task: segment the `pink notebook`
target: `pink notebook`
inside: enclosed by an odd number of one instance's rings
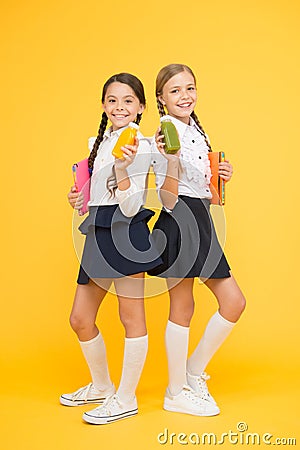
[[[88,208],[87,204],[90,199],[90,175],[88,167],[88,158],[83,160],[76,163],[72,166],[74,181],[77,192],[82,192],[84,197],[84,203],[80,213],[83,214],[87,212]]]

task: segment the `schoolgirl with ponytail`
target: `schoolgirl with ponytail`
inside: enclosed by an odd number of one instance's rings
[[[89,139],[90,154],[88,161],[91,178],[89,214],[78,229],[86,236],[77,283],[78,283],[70,319],[70,323],[77,336],[91,375],[91,382],[74,392],[61,395],[60,399],[61,405],[72,406],[95,404],[101,404],[92,410],[84,413],[83,418],[86,422],[94,424],[105,424],[136,415],[138,411],[135,392],[143,367],[147,352],[148,342],[144,306],[144,273],[160,264],[161,260],[149,240],[149,231],[147,223],[154,213],[143,207],[146,195],[147,177],[151,161],[150,142],[138,132],[134,145],[122,146],[123,158],[115,159],[112,155],[112,151],[122,131],[132,122],[139,124],[146,104],[143,85],[137,77],[128,73],[120,73],[109,78],[103,86],[102,99],[103,112],[97,137]],[[112,382],[107,365],[105,345],[101,334],[95,323],[98,310],[112,282],[118,298],[120,319],[125,329],[125,339],[122,375],[117,392]],[[77,193],[74,185],[68,195],[69,202],[73,208],[80,210],[83,203],[83,193]]]
[[[153,154],[153,166],[156,177],[156,186],[163,207],[153,230],[154,240],[156,229],[160,231],[156,239],[158,246],[162,245],[162,234],[166,242],[162,254],[163,264],[149,271],[149,274],[166,278],[170,299],[170,311],[165,336],[169,373],[169,382],[164,401],[164,408],[169,411],[180,412],[200,416],[211,416],[219,413],[219,408],[208,390],[206,382],[209,378],[205,370],[207,365],[217,350],[229,334],[245,308],[245,299],[232,273],[218,240],[210,212],[210,200],[212,196],[210,185],[211,173],[208,152],[212,151],[209,140],[194,110],[197,102],[196,78],[188,66],[180,64],[170,64],[160,70],[156,80],[156,97],[159,114],[171,120],[177,129],[181,146],[180,151],[174,155],[165,153],[163,139],[159,128],[152,148]],[[215,296],[219,307],[208,323],[201,339],[188,359],[189,329],[194,310],[193,283],[195,277],[199,277]],[[228,160],[219,164],[219,176],[226,181],[230,181],[232,174],[232,167]]]

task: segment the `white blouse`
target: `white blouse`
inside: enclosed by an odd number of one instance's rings
[[[91,181],[89,206],[110,205],[119,204],[121,210],[124,215],[128,217],[134,216],[144,204],[146,199],[147,177],[151,162],[151,151],[149,139],[145,138],[139,131],[138,133],[139,145],[137,153],[133,162],[126,169],[130,178],[130,187],[126,190],[115,189],[115,196],[111,197],[109,192],[106,186],[107,180],[112,174],[112,169],[115,159],[111,152],[119,137],[124,128],[114,131],[110,128],[105,131],[103,140],[100,144],[97,155],[94,162],[94,166]],[[96,137],[91,137],[88,142],[88,146],[90,151],[92,150]]]
[[[172,121],[178,132],[181,144],[180,155],[180,162],[178,190],[178,195],[185,195],[190,197],[205,198],[212,198],[210,187],[211,172],[208,154],[209,150],[202,132],[191,117],[189,126],[178,119],[168,115],[166,117]],[[154,137],[151,144],[152,157],[152,163],[156,178],[156,185],[158,193],[164,182],[167,170],[167,159],[158,151]]]

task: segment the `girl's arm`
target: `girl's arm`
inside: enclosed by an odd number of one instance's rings
[[[172,154],[173,159],[168,159],[167,166],[167,170],[164,182],[160,189],[160,196],[163,206],[168,209],[172,210],[177,202],[178,198],[178,186],[179,164],[180,162],[178,157],[174,157]]]
[[[118,187],[116,190],[115,194],[121,210],[124,215],[128,217],[133,217],[140,209],[144,202],[144,196],[146,187],[147,177],[150,166],[151,159],[150,146],[148,140],[144,139],[141,140],[140,145],[138,139],[136,138],[134,146],[126,146],[124,149],[125,158],[119,159],[115,161],[115,170]]]
[[[115,164],[115,169],[118,188],[121,191],[125,191],[129,189],[131,185],[130,179],[128,175],[127,168],[133,162],[137,152],[139,142],[137,138],[135,138],[135,145],[127,145],[122,148],[123,152],[124,158],[116,159]]]

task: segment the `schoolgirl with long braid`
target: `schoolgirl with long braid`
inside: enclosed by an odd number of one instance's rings
[[[195,112],[197,97],[196,80],[192,71],[187,65],[171,64],[160,70],[156,82],[156,95],[159,114],[172,121],[177,130],[181,144],[180,151],[174,155],[165,153],[163,139],[160,128],[156,134],[156,141],[153,146],[153,167],[155,172],[157,188],[163,207],[153,230],[153,237],[158,229],[156,243],[163,249],[162,253],[163,265],[149,271],[150,274],[166,278],[170,299],[170,311],[165,336],[169,373],[169,382],[164,401],[164,408],[169,411],[185,413],[201,416],[211,416],[219,413],[219,408],[208,390],[206,382],[209,378],[205,370],[207,365],[217,350],[229,334],[245,308],[245,299],[231,271],[216,234],[210,212],[210,202],[212,195],[210,188],[211,171],[208,154],[211,150],[211,146]],[[201,339],[188,359],[189,326],[194,310],[193,285],[194,277],[199,277],[215,296],[219,307],[210,319]],[[232,175],[232,167],[228,160],[219,164],[219,176],[228,182]]]
[[[136,415],[138,411],[135,392],[143,367],[147,352],[148,343],[144,307],[144,273],[162,262],[157,253],[150,244],[147,222],[154,213],[143,207],[146,194],[147,175],[151,161],[150,143],[138,132],[134,145],[122,146],[123,158],[115,159],[112,155],[112,151],[122,131],[132,122],[139,123],[146,103],[143,86],[139,79],[129,73],[120,73],[109,78],[104,85],[102,95],[103,114],[97,137],[89,139],[89,168],[92,173],[88,216],[78,228],[86,237],[77,283],[78,283],[70,319],[70,323],[77,336],[91,375],[91,383],[74,392],[61,395],[60,400],[61,404],[69,406],[101,404],[95,408],[82,414],[86,422],[94,424],[104,424]],[[116,391],[110,377],[107,362],[105,345],[101,334],[95,323],[99,308],[113,281],[118,299],[120,319],[125,329],[125,336],[123,366],[119,387]],[[77,193],[74,185],[68,195],[69,203],[76,209],[81,210],[83,203],[83,193]],[[112,123],[107,129],[108,121]]]

